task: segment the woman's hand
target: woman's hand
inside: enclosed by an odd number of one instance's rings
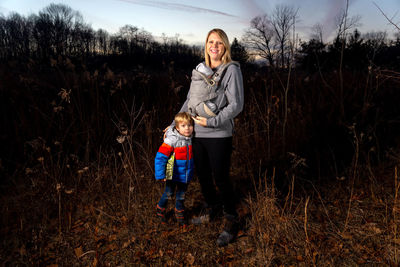
[[[192,117],[195,122],[196,123],[204,127],[208,126],[207,125],[207,119],[205,117],[197,116],[196,117]]]
[[[163,136],[163,141],[166,137],[166,133],[170,126],[166,127],[163,131],[164,135]]]

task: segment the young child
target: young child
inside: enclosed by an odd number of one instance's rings
[[[190,89],[190,96],[188,104],[188,109],[192,116],[197,116],[197,115],[208,118],[216,116],[217,110],[217,105],[211,101],[217,97],[216,91],[218,84],[213,79],[214,71],[204,63],[199,63],[196,67],[192,72],[191,82]]]
[[[224,64],[216,70],[214,71],[203,62],[197,65],[195,69],[192,72],[191,82],[190,87],[188,98],[188,110],[190,114],[194,117],[198,115],[202,117],[209,118],[215,117],[218,113],[218,106],[215,102],[219,94],[225,93],[223,89],[218,89],[220,80],[221,80],[227,68],[230,64],[240,65],[236,62],[233,61],[227,64]]]
[[[155,179],[165,181],[165,190],[157,205],[157,215],[160,219],[162,223],[166,222],[165,216],[167,204],[173,195],[174,191],[176,190],[175,214],[177,221],[180,226],[185,226],[186,222],[184,214],[185,209],[184,204],[185,193],[189,182],[193,176],[193,170],[192,143],[191,139],[193,131],[193,120],[189,114],[185,112],[180,112],[175,117],[175,127],[171,127],[166,131],[166,136],[155,157]],[[166,177],[167,167],[167,162],[174,153],[175,161],[173,167],[172,177]]]

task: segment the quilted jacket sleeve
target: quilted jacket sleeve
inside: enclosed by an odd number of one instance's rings
[[[174,149],[173,147],[165,143],[163,143],[160,147],[156,155],[155,160],[155,177],[157,180],[164,179],[165,177],[166,165],[168,160]]]

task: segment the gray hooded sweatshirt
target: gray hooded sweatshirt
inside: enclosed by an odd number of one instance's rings
[[[194,131],[194,136],[201,138],[215,138],[230,137],[233,135],[234,123],[233,119],[242,111],[244,102],[244,94],[243,79],[239,64],[230,64],[227,68],[225,73],[222,79],[219,83],[219,87],[217,90],[217,97],[213,102],[217,105],[219,112],[215,117],[207,118],[207,126],[205,127],[195,124]],[[191,93],[189,89],[188,96],[180,111],[181,112],[188,112],[188,104]],[[213,70],[216,71],[223,66],[222,65]]]

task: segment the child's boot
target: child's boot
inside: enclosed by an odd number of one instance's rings
[[[185,210],[177,210],[175,207],[175,216],[180,227],[186,227],[187,225],[185,218],[184,211]]]
[[[162,224],[166,224],[166,219],[165,215],[166,213],[166,209],[164,208],[162,208],[158,205],[157,204],[156,214]]]

